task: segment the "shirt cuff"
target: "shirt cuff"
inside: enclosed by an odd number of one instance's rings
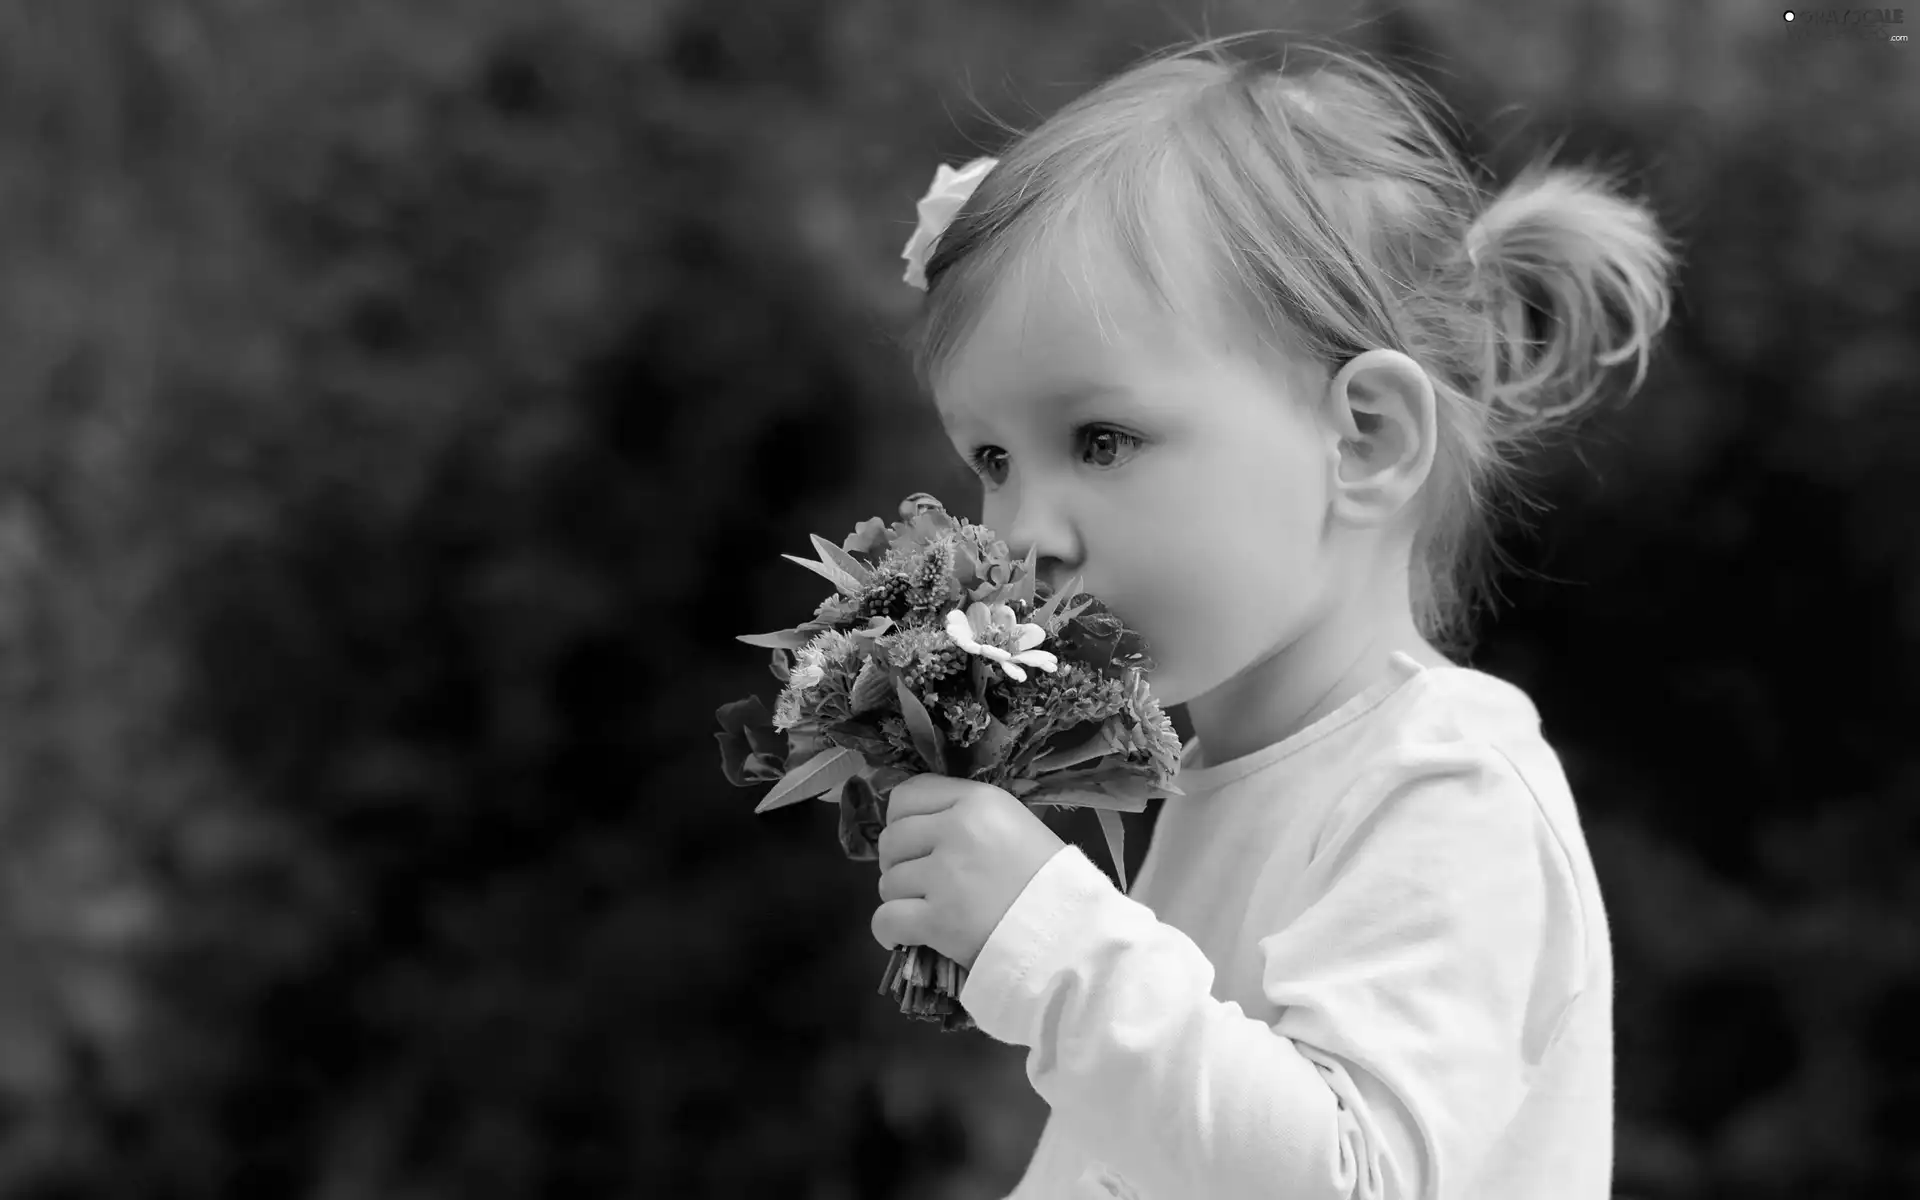
[[[1101,908],[1115,903],[1132,904],[1078,846],[1069,843],[1043,864],[993,930],[968,973],[958,999],[981,1031],[1006,1044],[1025,1045],[1035,1025],[1031,1006],[1044,1000],[1049,979],[1070,964],[1081,943],[1074,935],[1098,929]]]

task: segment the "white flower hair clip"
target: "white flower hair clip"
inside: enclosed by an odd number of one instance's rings
[[[975,159],[956,170],[943,163],[938,166],[932,185],[917,205],[918,225],[901,256],[908,263],[903,281],[922,291],[927,291],[926,264],[940,237],[981,181],[999,163],[997,158],[983,157]]]

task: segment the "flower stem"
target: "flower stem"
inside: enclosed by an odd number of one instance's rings
[[[894,947],[879,989],[879,995],[893,994],[898,1000],[901,1012],[915,1019],[939,1022],[945,1032],[961,1032],[978,1027],[957,1000],[968,974],[959,964],[927,947]]]

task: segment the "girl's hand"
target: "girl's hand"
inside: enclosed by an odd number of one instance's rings
[[[1012,794],[986,783],[923,773],[902,782],[892,790],[886,814],[887,825],[878,841],[880,906],[872,916],[872,933],[883,947],[926,945],[970,970],[995,927],[1032,878],[1066,843]]]

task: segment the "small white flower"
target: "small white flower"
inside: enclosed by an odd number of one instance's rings
[[[953,642],[966,652],[997,662],[1009,677],[1017,682],[1026,680],[1025,665],[1050,673],[1057,671],[1058,661],[1053,653],[1035,649],[1046,637],[1044,630],[1037,624],[1019,624],[1010,606],[1000,604],[990,607],[976,601],[965,611],[953,609],[945,617],[946,631]]]
[[[836,631],[827,631],[818,635],[798,651],[796,664],[789,673],[789,686],[796,694],[805,692],[822,682],[827,666],[845,657],[853,648],[850,639]]]
[[[997,164],[998,160],[990,157],[975,158],[957,171],[943,163],[939,165],[931,187],[917,204],[918,226],[903,250],[902,257],[908,264],[903,278],[906,283],[922,291],[928,288],[925,267],[940,237],[981,181]]]

